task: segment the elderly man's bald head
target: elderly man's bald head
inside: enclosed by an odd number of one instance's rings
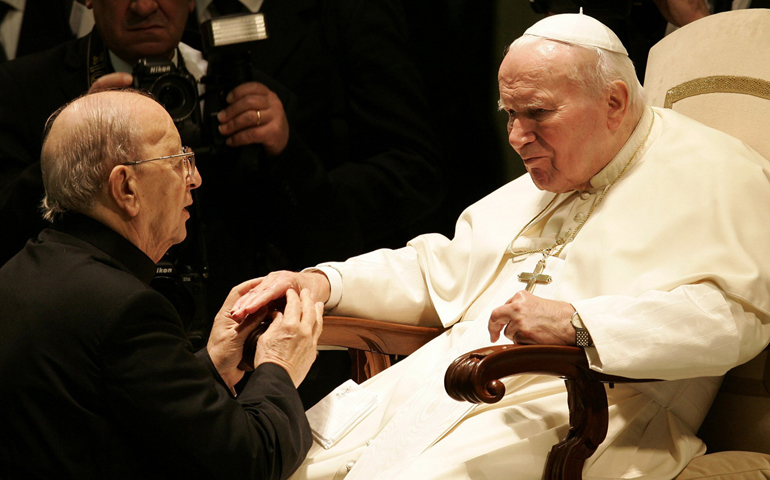
[[[41,166],[46,194],[42,205],[44,217],[51,222],[60,214],[69,211],[85,212],[91,209],[98,196],[103,190],[112,168],[127,159],[139,158],[142,152],[139,137],[142,128],[136,114],[139,106],[163,109],[156,101],[140,92],[131,90],[114,90],[84,95],[72,101],[53,114],[47,123],[41,157]]]

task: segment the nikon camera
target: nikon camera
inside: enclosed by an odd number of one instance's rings
[[[162,104],[172,118],[180,134],[183,144],[194,148],[201,145],[201,112],[199,103],[198,84],[195,78],[185,70],[183,57],[179,54],[180,69],[168,59],[160,58],[148,58],[140,59],[133,67],[134,88],[150,92],[158,102]]]

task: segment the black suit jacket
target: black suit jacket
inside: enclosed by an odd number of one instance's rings
[[[251,61],[260,77],[267,77],[278,84],[277,91],[290,93],[281,98],[288,107],[291,132],[286,150],[277,158],[262,157],[255,165],[247,162],[221,162],[217,167],[200,163],[205,185],[199,192],[210,232],[215,232],[209,251],[212,277],[229,276],[228,284],[275,269],[297,269],[328,260],[341,260],[380,247],[399,247],[422,229],[422,220],[441,203],[444,192],[444,166],[439,156],[433,131],[427,120],[427,109],[420,77],[411,56],[408,34],[399,0],[296,0],[291,2],[266,0],[262,7],[269,37],[254,44]]]
[[[43,221],[38,207],[44,193],[39,160],[42,143],[43,128],[47,119],[57,108],[88,90],[88,78],[85,62],[88,46],[88,38],[83,38],[40,53],[26,56],[0,65],[0,225],[4,226],[0,246],[0,264],[4,263],[23,247],[27,240],[49,225]]]
[[[69,21],[72,10],[73,0],[26,0],[16,55],[16,58],[55,47],[75,37],[70,27]]]
[[[186,338],[179,318],[168,300],[147,286],[155,271],[154,263],[126,239],[90,218],[74,215],[62,222],[60,230],[45,230],[0,270],[0,449],[0,478],[236,478],[275,479],[288,477],[304,458],[312,441],[300,399],[287,372],[275,364],[264,364],[255,371],[236,400],[230,396],[204,349],[195,357]]]
[[[263,8],[270,38],[257,43],[252,53],[256,76],[269,79],[290,111],[290,139],[284,154],[270,159],[250,148],[232,151],[223,158],[208,159],[201,155],[197,163],[205,184],[199,192],[210,267],[210,306],[218,306],[233,284],[272,270],[301,268],[324,260],[340,260],[382,246],[399,246],[421,230],[420,223],[441,201],[444,190],[442,164],[427,116],[421,81],[410,55],[407,32],[398,0],[265,0]],[[42,193],[38,161],[43,123],[52,110],[89,88],[86,64],[88,39],[81,39],[52,51],[0,65],[0,225],[12,225],[2,232],[0,263],[18,249],[44,225],[36,209]]]

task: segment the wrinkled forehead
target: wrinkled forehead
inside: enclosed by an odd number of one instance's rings
[[[498,80],[501,90],[512,87],[518,84],[530,84],[534,87],[540,85],[544,87],[549,86],[555,82],[574,82],[578,76],[577,62],[575,58],[575,52],[569,50],[568,46],[548,41],[540,41],[536,43],[513,46],[506,55],[499,69]]]
[[[512,44],[509,48],[500,67],[498,78],[502,79],[504,75],[533,72],[552,72],[557,75],[566,72],[570,72],[570,77],[583,67],[589,64],[595,64],[598,59],[595,51],[591,49],[533,36],[525,35]]]

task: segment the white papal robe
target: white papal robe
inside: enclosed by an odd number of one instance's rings
[[[598,197],[633,157],[629,169],[612,187],[572,242],[555,258],[549,258],[545,271],[554,281],[534,287],[534,295],[569,302],[578,310],[596,345],[585,349],[591,368],[608,374],[668,380],[663,382],[616,386],[608,391],[610,423],[607,439],[586,463],[583,477],[672,479],[694,456],[704,453],[706,447],[695,435],[727,370],[750,359],[764,348],[770,335],[770,163],[741,142],[669,110],[647,109],[627,144],[592,181],[590,190],[563,194],[514,242],[513,251],[547,247],[581,223]],[[507,248],[518,232],[553,199],[554,194],[537,190],[526,174],[468,208],[459,218],[453,241],[436,234],[419,236],[400,250],[381,250],[321,267],[331,277],[333,313],[421,325],[453,325],[450,330],[363,386],[379,396],[378,408],[328,451],[316,443],[293,479],[317,478],[382,479],[539,479],[549,448],[567,433],[568,413],[563,380],[530,374],[508,378],[506,397],[497,404],[476,406],[452,401],[442,389],[445,367],[460,353],[490,344],[486,326],[490,313],[524,287],[516,277],[522,271],[532,272],[540,254],[512,257]]]

